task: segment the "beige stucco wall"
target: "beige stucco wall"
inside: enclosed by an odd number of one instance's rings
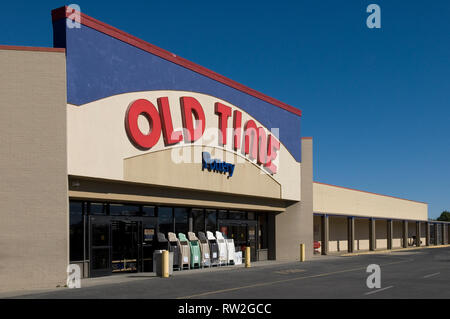
[[[0,155],[0,290],[28,289],[38,287],[54,287],[65,283],[68,252],[67,160],[66,153],[66,97],[65,52],[49,52],[6,50],[0,49],[0,138],[1,142]]]
[[[370,240],[369,237],[369,219],[360,219],[356,218],[355,221],[355,250],[367,250],[370,248],[369,245]]]
[[[340,251],[347,251],[348,249],[347,232],[348,228],[347,223],[347,217],[343,217],[329,216],[329,252]]]
[[[193,161],[196,156],[201,158],[203,150],[209,152],[212,158],[217,158],[222,159],[229,157],[223,149],[198,146],[186,146],[184,152],[189,153],[192,160],[182,164],[178,164],[172,160],[172,150],[163,150],[133,157],[124,160],[124,179],[127,181],[168,186],[174,186],[192,189],[206,189],[212,191],[230,193],[237,193],[241,195],[258,196],[281,199],[281,186],[271,175],[262,173],[260,169],[255,164],[250,161],[237,161],[237,155],[232,153],[233,161],[236,165],[234,169],[235,174],[230,177],[228,175],[206,170],[201,170],[197,161]]]
[[[376,245],[376,249],[387,249],[387,242],[388,244],[387,237],[387,220],[375,220],[375,227]]]
[[[314,199],[313,206],[314,212],[318,213],[337,214],[358,216],[377,217],[416,220],[427,220],[428,216],[428,205],[424,203],[401,199],[339,187],[315,182],[313,186],[314,192]]]
[[[214,106],[217,101],[242,112],[242,124],[250,119],[254,120],[258,126],[263,126],[247,113],[238,107],[218,98],[200,93],[179,91],[147,91],[143,92],[134,92],[113,96],[79,106],[67,105],[68,119],[68,170],[70,175],[81,176],[121,181],[145,182],[135,174],[130,173],[131,166],[136,167],[145,157],[133,158],[165,150],[170,150],[171,154],[170,158],[165,154],[166,159],[171,159],[173,163],[157,167],[161,171],[167,171],[169,167],[173,168],[176,163],[181,171],[192,164],[196,165],[195,172],[199,181],[204,174],[201,170],[201,157],[197,157],[195,163],[186,163],[186,153],[192,144],[182,142],[174,146],[165,147],[162,135],[157,144],[149,150],[140,150],[131,143],[126,133],[124,122],[126,111],[131,102],[141,98],[149,100],[157,107],[157,97],[168,97],[174,130],[178,132],[182,127],[182,120],[179,100],[181,96],[190,96],[196,98],[201,104],[204,110],[206,121],[206,129],[202,139],[195,142],[195,146],[219,147],[218,138],[218,117],[215,113]],[[278,173],[266,176],[282,186],[277,198],[296,201],[301,201],[300,182],[301,176],[300,172],[301,166],[290,153],[282,143],[277,158],[274,162],[278,168]],[[267,174],[256,162],[243,155],[241,150],[236,151],[232,150],[232,132],[229,128],[227,135],[228,144],[224,148],[224,160],[230,163],[240,164],[253,163],[254,168],[258,168],[257,174]],[[147,173],[145,183],[166,185],[169,181],[172,187],[188,187],[187,181],[180,179],[161,178],[153,173]],[[241,194],[242,187],[238,188],[230,187],[230,182],[239,178],[240,171],[236,168],[234,177],[228,180],[222,175],[222,180],[214,185],[223,185],[217,191]],[[194,184],[195,189],[210,191],[211,182],[206,184],[198,183]],[[144,120],[139,122],[141,130],[145,132],[149,130],[148,123]],[[228,127],[232,128],[232,118],[228,119]],[[279,128],[265,128],[266,134],[270,134],[270,130]],[[215,182],[217,177],[212,174],[208,174]],[[244,193],[252,193],[253,189],[246,189]],[[155,169],[154,165],[145,169]],[[267,191],[260,196],[268,196]],[[281,135],[284,129],[280,128]]]
[[[276,260],[299,260],[299,246],[301,243],[305,244],[306,259],[309,259],[313,253],[313,241],[314,227],[312,206],[313,200],[313,190],[312,186],[313,176],[313,143],[312,139],[301,139],[302,162],[301,179],[301,188],[302,198],[301,202],[295,203],[287,207],[285,212],[276,215],[275,233],[276,235]]]
[[[393,248],[398,248],[402,247],[403,239],[403,230],[402,221],[393,221]]]

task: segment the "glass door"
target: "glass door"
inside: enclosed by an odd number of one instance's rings
[[[142,265],[142,222],[133,218],[115,218],[111,220],[112,234],[112,272],[116,273],[119,272],[134,272],[141,271]]]
[[[89,239],[91,249],[90,250],[90,277],[94,277],[108,275],[111,273],[111,224],[108,217],[98,216],[90,216],[89,221]]]
[[[153,272],[153,253],[155,249],[156,245],[156,235],[158,228],[157,217],[147,217],[143,218],[142,227],[143,238],[142,243],[142,258],[141,269],[138,271],[149,272]]]
[[[250,245],[251,249],[251,261],[256,261],[257,238],[256,233],[257,222],[252,220],[218,220],[218,225],[219,231],[225,234],[229,238],[233,239],[234,241],[236,251],[242,251],[243,259],[245,255],[245,248]]]

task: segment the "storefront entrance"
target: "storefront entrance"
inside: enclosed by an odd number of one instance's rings
[[[251,261],[256,261],[257,241],[256,233],[257,223],[255,220],[236,220],[218,219],[218,229],[229,238],[234,240],[235,247],[236,251],[242,251],[244,259],[245,254],[245,250],[246,246],[251,246]]]
[[[112,273],[133,272],[152,271],[152,257],[154,249],[154,239],[157,229],[157,218],[151,217],[128,217],[90,216],[89,221],[91,249],[90,250],[91,261],[90,266],[90,276],[92,277],[108,275]]]
[[[80,265],[84,277],[95,277],[127,272],[153,272],[153,254],[158,245],[156,239],[159,232],[167,238],[168,232],[174,232],[177,236],[181,233],[185,235],[190,231],[196,233],[210,231],[215,235],[216,230],[222,232],[226,237],[234,240],[236,252],[242,251],[245,259],[245,246],[251,246],[251,261],[257,261],[275,259],[274,214],[263,212],[202,208],[175,207],[143,204],[97,202],[70,200],[70,263]]]

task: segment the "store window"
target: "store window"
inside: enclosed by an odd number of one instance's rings
[[[205,230],[205,219],[204,210],[202,209],[192,209],[191,214],[192,212],[193,224],[193,230],[197,235],[199,231],[204,232]]]
[[[140,208],[139,206],[118,204],[111,203],[109,207],[109,209],[110,215],[115,216],[139,216],[140,214]]]
[[[230,211],[229,214],[229,219],[235,219],[242,220],[247,219],[246,214],[245,212],[237,211]]]
[[[93,203],[89,203],[89,214],[92,215],[106,215],[107,213],[107,204],[105,203],[99,203],[91,202]]]
[[[154,217],[156,212],[155,206],[143,206],[142,209],[142,215],[145,216],[150,217]]]
[[[167,238],[167,233],[170,232],[174,232],[173,208],[169,207],[158,207],[158,212],[159,230],[160,232],[165,234]]]
[[[217,214],[216,210],[206,210],[206,231],[210,231],[214,233],[215,235],[215,231],[217,230]]]
[[[180,233],[184,233],[187,237],[188,227],[189,229],[188,220],[188,216],[189,210],[186,208],[174,208],[175,222],[175,232],[178,237],[179,232]]]
[[[71,200],[69,209],[70,211],[70,236],[69,240],[70,252],[70,261],[81,261],[84,259],[83,252],[83,237],[84,233],[83,212],[83,202],[72,202]]]
[[[218,217],[216,218],[221,219],[228,219],[228,212],[225,210],[219,210],[218,213]]]

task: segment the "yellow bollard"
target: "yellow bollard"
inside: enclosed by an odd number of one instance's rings
[[[163,250],[162,255],[162,272],[163,278],[168,278],[169,276],[169,253],[167,250]]]
[[[300,261],[303,262],[306,260],[305,253],[305,244],[300,244]]]
[[[251,249],[250,247],[246,247],[245,262],[245,268],[250,268],[251,266],[250,248]]]

